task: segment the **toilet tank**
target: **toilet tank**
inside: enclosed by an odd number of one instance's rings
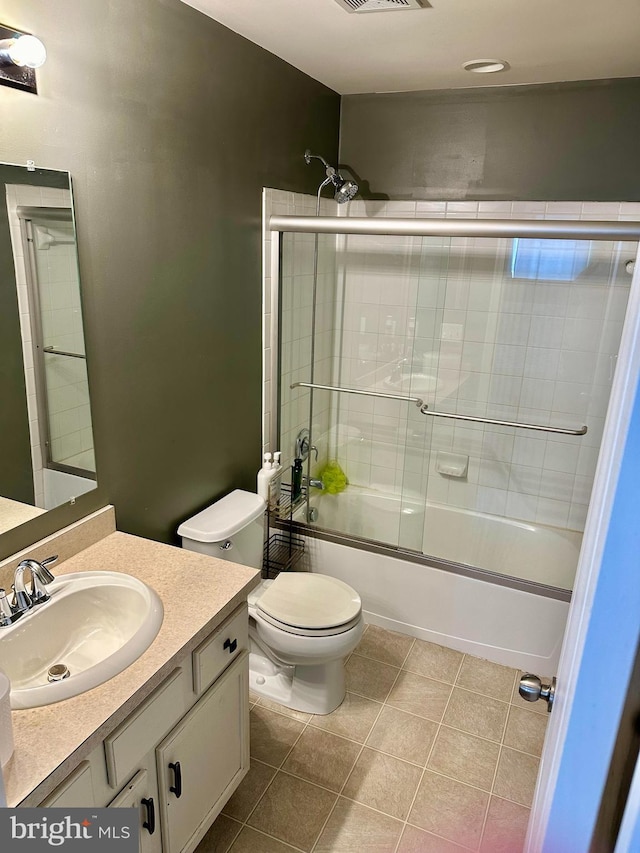
[[[235,490],[229,494],[181,524],[178,529],[183,548],[256,568],[261,568],[263,558],[265,501],[256,494],[240,490]]]

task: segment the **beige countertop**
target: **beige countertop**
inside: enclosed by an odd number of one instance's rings
[[[24,523],[29,520],[45,513],[45,510],[28,504],[22,503],[0,496],[0,533],[4,532]]]
[[[158,593],[164,605],[164,619],[158,635],[147,651],[131,666],[99,687],[59,703],[38,708],[12,711],[15,752],[3,772],[8,806],[37,805],[174,669],[177,662],[188,654],[242,602],[259,581],[259,573],[247,567],[122,533],[116,531],[57,566],[56,575],[93,570],[123,572],[141,579]]]

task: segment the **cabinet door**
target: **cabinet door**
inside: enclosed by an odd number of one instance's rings
[[[109,808],[137,808],[140,816],[139,824],[140,830],[140,853],[161,853],[162,849],[157,783],[155,771],[155,761],[152,768],[140,770],[118,795],[109,804]]]
[[[244,651],[212,686],[165,739],[156,750],[161,809],[163,849],[164,853],[191,853],[246,773],[249,767],[248,652]]]

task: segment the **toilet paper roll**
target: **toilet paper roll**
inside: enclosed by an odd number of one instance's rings
[[[4,767],[7,763],[13,754],[14,749],[14,745],[10,701],[10,681],[4,673],[0,672],[0,766]]]

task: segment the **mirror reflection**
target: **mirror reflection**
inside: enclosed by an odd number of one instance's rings
[[[95,462],[73,208],[69,174],[0,164],[1,191],[0,216],[0,435],[0,533],[96,488]]]

